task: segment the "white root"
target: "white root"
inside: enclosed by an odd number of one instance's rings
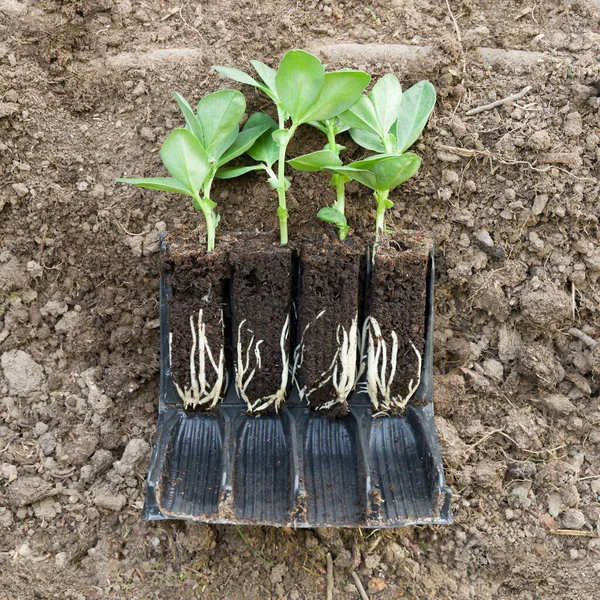
[[[417,358],[417,372],[418,376],[415,383],[412,378],[409,382],[406,396],[393,396],[391,390],[396,372],[398,360],[399,342],[396,332],[391,332],[391,350],[382,334],[379,323],[372,317],[368,317],[365,321],[363,329],[361,345],[361,352],[363,363],[360,368],[359,375],[363,373],[366,367],[367,374],[366,381],[366,390],[375,410],[379,413],[384,414],[393,409],[404,410],[419,386],[421,378],[422,356],[411,340],[408,341]]]
[[[298,385],[301,398],[308,401],[311,394],[318,390],[331,381],[336,393],[334,398],[318,407],[319,410],[327,410],[338,404],[344,404],[352,391],[355,387],[360,374],[357,367],[357,353],[359,345],[358,324],[358,316],[354,316],[349,331],[339,324],[336,331],[336,339],[338,347],[329,367],[321,373],[317,382],[309,389],[305,386]],[[294,378],[298,384],[295,376],[297,369],[301,367],[304,353],[304,336],[309,327],[322,317],[326,310],[322,310],[311,323],[307,324],[303,330],[300,343],[296,349],[294,365]]]
[[[255,343],[255,333],[249,329],[245,329],[251,336],[244,353],[243,342],[243,327],[247,320],[239,323],[236,348],[235,383],[236,391],[246,404],[250,413],[256,413],[273,406],[277,413],[285,398],[288,386],[289,370],[289,357],[286,349],[290,326],[290,316],[288,315],[281,332],[280,341],[280,346],[282,358],[282,372],[280,386],[274,394],[253,401],[248,397],[247,390],[256,372],[262,368],[262,360],[260,346],[265,340],[259,340]],[[251,354],[254,354],[254,366],[251,365]]]
[[[223,345],[219,350],[218,362],[215,360],[206,335],[206,324],[203,318],[203,309],[198,311],[197,323],[194,323],[194,317],[190,315],[190,327],[192,335],[192,347],[190,353],[190,387],[183,388],[175,381],[175,387],[184,404],[184,408],[188,409],[207,405],[210,409],[214,408],[222,397],[222,391],[226,389],[227,377],[225,362],[225,354]],[[211,387],[207,380],[207,366],[212,369],[217,378],[215,382]],[[220,322],[223,327],[223,316],[222,311]],[[173,337],[170,333],[170,347]]]

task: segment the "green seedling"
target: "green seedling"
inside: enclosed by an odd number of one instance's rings
[[[346,148],[336,143],[336,136],[340,133],[347,131],[349,127],[343,124],[338,117],[322,121],[311,122],[310,125],[318,129],[327,135],[328,142],[324,149],[289,160],[288,164],[298,170],[314,172],[322,171],[331,166],[343,166],[339,154]],[[336,200],[332,206],[320,209],[317,214],[320,219],[337,227],[339,239],[343,241],[347,236],[349,229],[345,215],[345,184],[351,179],[347,176],[334,173],[331,177],[330,183],[336,190]]]
[[[196,113],[186,100],[177,93],[173,94],[185,118],[187,128],[176,128],[164,141],[160,150],[161,160],[172,177],[138,178],[119,178],[117,182],[127,183],[143,188],[178,193],[191,197],[193,207],[203,213],[207,232],[207,252],[214,250],[216,230],[219,222],[216,203],[211,199],[211,188],[218,169],[251,148],[259,137],[271,126],[271,119],[264,114],[256,113],[249,118],[241,132],[238,125],[246,110],[246,103],[242,94],[235,90],[222,90],[203,97],[198,103]]]
[[[278,191],[278,207],[277,212],[280,225],[280,240],[283,245],[288,242],[286,192],[290,185],[285,176],[285,161],[288,144],[300,125],[313,122],[323,122],[336,117],[355,104],[370,81],[370,75],[360,71],[337,71],[326,73],[325,67],[316,56],[301,50],[291,50],[285,54],[276,71],[258,60],[250,61],[262,81],[257,80],[240,70],[222,66],[214,67],[219,73],[241,83],[250,85],[266,94],[275,104],[277,111],[277,129],[270,134],[278,149],[276,178],[270,176],[269,183]]]

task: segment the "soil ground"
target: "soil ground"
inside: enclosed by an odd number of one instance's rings
[[[584,599],[599,597],[600,441],[599,423],[600,329],[599,141],[600,9],[596,0],[498,1],[471,0],[277,1],[72,0],[6,1],[0,5],[0,320],[1,387],[0,402],[0,598],[265,598],[299,600],[325,597],[325,556],[332,552],[335,572],[334,598],[358,598],[351,570],[363,581],[370,598]],[[140,522],[144,481],[156,419],[158,384],[158,233],[199,220],[189,203],[176,197],[114,185],[115,177],[163,174],[157,149],[169,130],[183,122],[169,92],[175,89],[191,100],[227,84],[209,68],[215,63],[245,68],[252,57],[274,64],[288,47],[310,48],[339,42],[417,44],[431,49],[419,62],[361,52],[334,67],[365,67],[375,76],[394,70],[405,86],[427,76],[436,86],[440,101],[422,140],[414,147],[424,162],[419,175],[394,192],[390,222],[401,228],[430,230],[437,238],[435,385],[437,422],[449,482],[454,491],[455,525],[386,531],[334,530],[300,531]],[[271,229],[276,220],[273,192],[259,175],[249,175],[238,183],[220,182],[215,191],[224,230]],[[314,215],[334,198],[325,178],[294,172],[290,206],[291,235],[325,228]],[[348,199],[350,225],[367,232],[374,224],[374,201],[357,185],[351,184]],[[323,147],[320,135],[306,130],[290,148],[291,156]],[[528,87],[532,90],[519,100],[469,117],[467,111]],[[539,52],[541,56],[506,53],[492,63],[478,48]],[[249,109],[269,108],[263,98],[249,91]],[[360,157],[359,149],[346,139],[348,160]]]

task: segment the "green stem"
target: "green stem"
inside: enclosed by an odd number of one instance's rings
[[[374,193],[377,205],[376,227],[375,238],[376,246],[379,240],[379,235],[384,232],[384,220],[387,202],[388,202],[389,190],[376,190]]]
[[[333,206],[337,210],[345,217],[345,182],[344,178],[338,175],[332,175],[332,184],[334,184],[336,189],[336,201]],[[335,132],[334,121],[330,119],[326,121],[327,125],[327,132],[328,144],[330,151],[334,153],[339,159],[339,154],[335,137]],[[338,227],[338,236],[341,242],[347,238],[347,227]]]
[[[279,146],[278,169],[277,177],[278,183],[278,213],[280,228],[280,241],[281,245],[286,245],[288,242],[288,236],[287,219],[288,213],[286,203],[285,174],[285,160],[287,145],[286,143]]]
[[[207,237],[207,252],[211,252],[215,249],[215,245],[216,223],[218,219],[215,211],[211,208],[205,207],[205,203],[203,203],[202,211],[206,221]]]

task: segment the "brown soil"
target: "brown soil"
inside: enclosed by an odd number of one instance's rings
[[[302,389],[311,390],[323,380],[323,373],[333,362],[341,342],[339,327],[349,333],[354,318],[358,318],[362,300],[363,287],[360,280],[361,263],[366,253],[364,245],[356,238],[349,238],[342,244],[332,235],[325,235],[317,241],[304,241],[300,247],[300,278],[298,302],[298,334],[302,342],[302,363],[296,374]],[[330,378],[329,381],[311,393],[308,399],[312,407],[316,408],[336,398],[336,392]],[[340,405],[327,413],[331,416],[341,416],[347,413],[347,405]]]
[[[288,247],[282,247],[273,234],[239,236],[232,247],[230,256],[233,272],[231,288],[232,306],[233,349],[237,373],[240,367],[237,357],[237,345],[241,342],[243,362],[249,356],[250,362],[246,378],[255,367],[255,372],[246,391],[249,401],[253,404],[266,397],[276,393],[281,383],[284,367],[281,344],[282,331],[291,318],[292,288],[292,250]],[[290,335],[288,330],[284,346],[290,361]],[[256,362],[254,351],[257,346],[261,356],[260,365]],[[253,346],[249,347],[253,337]]]
[[[191,317],[197,334],[199,312],[202,311],[202,320],[206,327],[206,340],[217,363],[220,350],[225,347],[226,337],[224,324],[228,307],[227,293],[229,288],[230,273],[229,264],[229,250],[227,240],[221,236],[217,248],[208,254],[204,249],[205,237],[196,232],[182,232],[168,237],[163,269],[167,285],[172,289],[172,295],[169,299],[168,321],[171,337],[171,366],[173,381],[183,390],[191,387],[190,372],[190,357],[193,341],[190,323]],[[208,366],[205,380],[212,390],[217,378],[215,371]],[[197,354],[193,358],[198,369]]]
[[[310,600],[325,597],[327,552],[334,558],[334,600],[359,598],[351,571],[357,573],[372,600],[404,598],[502,600],[587,600],[599,595],[600,345],[592,348],[581,335],[600,341],[600,235],[597,210],[600,175],[599,79],[600,23],[596,0],[525,2],[518,0],[412,0],[321,2],[167,2],[163,0],[11,0],[0,7],[0,357],[0,597],[10,599],[182,598]],[[158,389],[158,232],[197,227],[200,217],[185,198],[113,184],[117,176],[164,176],[157,148],[170,130],[184,122],[169,92],[177,90],[194,103],[202,95],[231,84],[209,69],[213,63],[247,69],[250,57],[275,65],[286,49],[341,42],[431,45],[432,55],[416,64],[393,58],[373,62],[362,56],[330,67],[364,67],[376,78],[393,70],[405,86],[426,77],[434,83],[440,100],[416,151],[424,161],[419,174],[391,194],[390,226],[433,232],[436,240],[435,406],[447,478],[453,490],[455,525],[372,532],[325,530],[301,531],[140,522],[145,474],[156,425]],[[222,230],[274,230],[277,196],[259,173],[215,186]],[[290,172],[290,238],[329,231],[316,217],[318,209],[335,201],[326,175]],[[347,217],[355,232],[373,231],[376,203],[358,184],[348,184]],[[518,65],[504,61],[484,65],[477,46],[543,52],[547,59]],[[324,147],[324,137],[304,125],[290,148],[290,157]],[[532,85],[524,99],[471,116],[466,111],[518,92]],[[18,374],[9,360],[19,349],[38,365]],[[246,87],[249,111],[272,108],[266,100]],[[347,161],[363,155],[351,141],[340,135]],[[177,59],[157,59],[164,48],[182,51]]]
[[[392,333],[396,334],[398,342],[398,350],[396,372],[390,387],[391,396],[402,398],[407,396],[411,383],[416,383],[420,375],[418,371],[419,361],[412,347],[413,344],[422,357],[424,352],[425,326],[426,277],[429,252],[432,247],[433,241],[426,233],[405,231],[400,231],[390,235],[382,235],[377,248],[370,282],[367,314],[379,324],[383,340],[387,344],[389,361],[393,341]]]

